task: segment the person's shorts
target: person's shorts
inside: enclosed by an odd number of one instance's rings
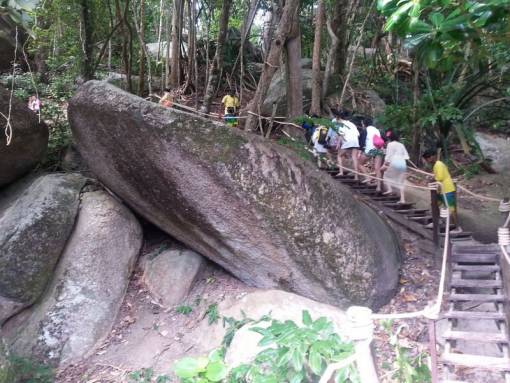
[[[437,198],[439,205],[445,205],[445,196],[446,198],[446,202],[450,211],[455,211],[457,206],[456,197],[456,193],[455,191],[444,194],[439,194],[438,193]]]
[[[374,158],[380,156],[380,157],[384,157],[384,151],[380,149],[372,149],[367,153],[364,154],[369,158]]]

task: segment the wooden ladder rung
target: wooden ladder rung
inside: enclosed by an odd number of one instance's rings
[[[467,354],[446,353],[441,356],[441,361],[447,364],[457,365],[475,368],[487,369],[488,370],[494,369],[501,370],[510,370],[510,359],[501,357],[493,357],[477,355]]]
[[[432,216],[424,215],[426,216],[408,216],[407,218],[410,220],[415,221],[419,221],[423,220],[430,221],[432,220]]]
[[[487,312],[465,311],[448,311],[450,312],[443,313],[442,316],[447,319],[454,319],[485,320],[483,319],[490,320],[505,320],[506,318],[505,313],[495,312]]]
[[[452,250],[458,252],[464,252],[484,254],[485,253],[499,253],[500,251],[499,247],[491,245],[455,245]]]
[[[508,340],[506,336],[500,333],[474,332],[465,331],[447,330],[443,335],[444,338],[450,340],[458,340],[478,342],[487,343],[497,343],[499,344],[504,343],[508,343]]]
[[[502,280],[498,280],[472,279],[453,278],[450,282],[450,286],[455,288],[459,287],[476,288],[502,288]]]
[[[463,263],[496,263],[498,260],[498,256],[495,254],[469,254],[463,253],[465,254],[452,253],[451,260],[452,262]]]
[[[506,301],[506,296],[499,294],[463,294],[453,293],[448,296],[448,300],[457,302],[460,301],[486,302],[502,302]]]
[[[474,234],[471,232],[470,232],[464,231],[466,232],[455,233],[451,233],[450,231],[450,238],[454,239],[457,238],[465,238],[470,237]],[[440,233],[440,236],[443,237],[445,236],[445,233]]]
[[[455,262],[452,266],[452,270],[455,271],[477,272],[496,272],[501,270],[500,266],[495,264],[493,265],[481,265],[477,264],[461,265]]]

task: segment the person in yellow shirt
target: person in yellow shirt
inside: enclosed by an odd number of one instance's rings
[[[456,192],[456,188],[448,169],[445,163],[437,159],[437,153],[433,150],[428,150],[423,155],[424,160],[433,166],[433,172],[436,183],[437,181],[441,186],[441,192],[438,196],[437,202],[440,206],[445,204],[445,199],[448,209],[450,210],[452,221],[456,228],[453,232],[461,232],[462,230],[458,222]]]
[[[225,115],[229,114],[231,115],[235,115],[240,104],[238,97],[231,91],[230,91],[223,97],[222,101],[222,105],[223,104],[225,108],[225,112],[224,113]]]

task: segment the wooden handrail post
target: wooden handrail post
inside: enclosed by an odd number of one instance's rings
[[[438,191],[435,189],[431,189],[430,193],[431,195],[431,208],[433,228],[433,241],[436,248],[436,249],[439,248],[439,230],[440,214],[439,207],[437,202],[438,198]]]
[[[439,383],[438,372],[438,361],[436,345],[436,324],[434,320],[428,318],[429,346],[429,350],[431,358],[431,377],[432,383]]]

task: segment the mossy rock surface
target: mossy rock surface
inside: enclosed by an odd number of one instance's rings
[[[40,296],[53,275],[54,268],[62,252],[73,227],[78,208],[80,192],[85,182],[84,178],[75,174],[49,174],[36,177],[24,178],[0,192],[0,276],[0,323],[12,315],[35,302]]]
[[[288,149],[257,136],[182,112],[163,108],[104,83],[91,81],[84,85],[70,103],[69,116],[77,146],[85,161],[102,182],[139,214],[197,252],[209,258],[248,284],[262,288],[280,288],[320,301],[344,307],[354,303],[378,307],[390,300],[397,286],[401,249],[392,230],[374,211],[356,200],[350,191]]]

